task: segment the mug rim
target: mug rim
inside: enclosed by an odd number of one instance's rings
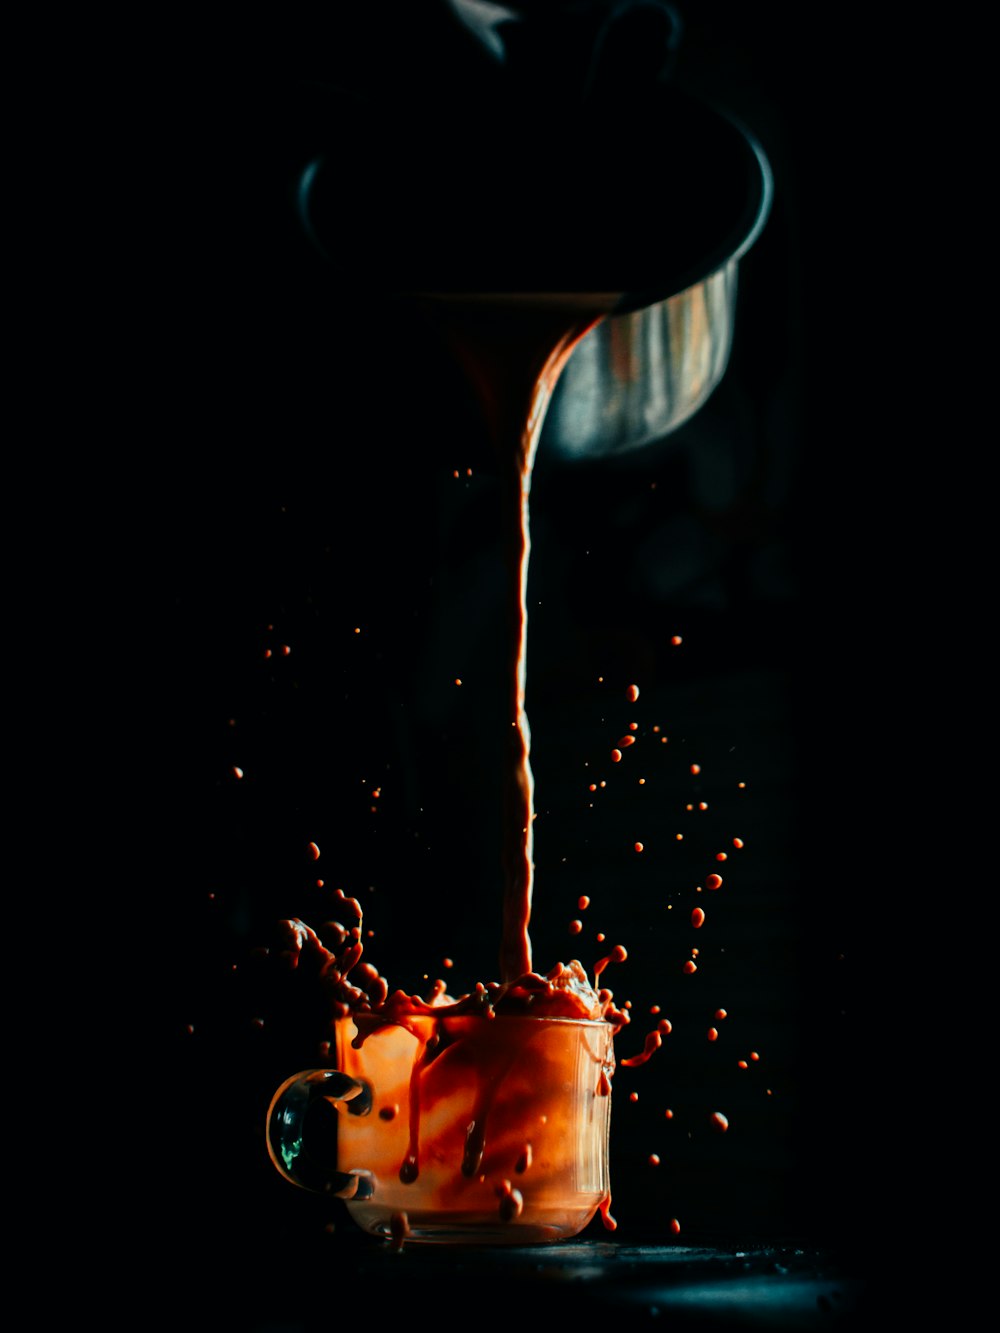
[[[363,1011],[337,1017],[334,1021],[337,1025],[350,1022],[357,1027],[359,1018],[369,1024],[386,1027],[406,1027],[409,1021],[448,1020],[464,1020],[488,1024],[517,1021],[552,1024],[556,1023],[592,1027],[607,1027],[614,1036],[615,1026],[605,1017],[592,1018],[528,1013],[495,1013],[491,1016],[466,1010],[456,1012],[452,1006],[441,1006],[427,1011],[407,1015],[405,1021],[383,1015],[375,1011]]]

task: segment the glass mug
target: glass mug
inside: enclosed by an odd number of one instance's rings
[[[389,1022],[368,1013],[335,1021],[337,1068],[306,1071],[286,1080],[274,1095],[267,1117],[267,1143],[272,1162],[286,1179],[307,1189],[330,1192],[345,1199],[350,1216],[363,1230],[380,1236],[422,1241],[523,1244],[555,1241],[577,1235],[610,1197],[608,1165],[611,1083],[614,1070],[613,1029],[606,1021],[551,1017],[436,1014],[432,1012]],[[321,1161],[308,1150],[307,1114],[320,1099],[337,1110],[335,1162]]]

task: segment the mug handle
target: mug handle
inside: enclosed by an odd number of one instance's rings
[[[318,1100],[325,1100],[339,1112],[357,1116],[369,1115],[373,1102],[371,1087],[336,1070],[322,1069],[301,1072],[287,1079],[274,1094],[267,1114],[266,1138],[269,1155],[278,1172],[292,1183],[311,1191],[327,1193],[346,1199],[369,1199],[375,1190],[372,1172],[361,1169],[342,1172],[319,1161],[305,1150],[305,1124],[308,1113]]]

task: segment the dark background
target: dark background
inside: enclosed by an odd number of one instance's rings
[[[286,1186],[268,1162],[261,1129],[270,1094],[285,1075],[314,1063],[323,1019],[306,985],[268,956],[280,919],[327,920],[332,887],[363,901],[372,959],[393,985],[415,991],[442,974],[455,994],[494,976],[499,939],[498,730],[504,642],[494,466],[469,393],[444,349],[413,314],[375,291],[343,293],[300,235],[292,204],[298,175],[317,148],[315,81],[370,31],[311,17],[298,32],[232,32],[190,73],[161,80],[167,151],[150,177],[157,219],[144,284],[136,397],[138,602],[152,609],[149,671],[127,685],[139,748],[147,753],[141,828],[153,842],[135,868],[144,1001],[128,1005],[163,1090],[138,1128],[146,1161],[155,1140],[155,1185],[137,1226],[157,1267],[263,1300],[282,1291],[290,1266],[325,1261],[352,1226],[337,1205]],[[874,1051],[884,1012],[872,965],[882,939],[880,893],[896,795],[885,764],[881,644],[870,632],[882,605],[868,486],[881,476],[876,421],[857,425],[854,397],[870,363],[863,225],[856,203],[866,168],[853,120],[832,110],[853,56],[819,18],[793,20],[776,7],[689,6],[677,79],[740,115],[762,142],[776,178],[772,218],[740,270],[737,332],[727,377],[703,410],[663,443],[611,459],[571,463],[541,449],[533,488],[528,701],[536,785],[535,965],[601,956],[596,929],[631,955],[608,983],[635,1007],[618,1055],[640,1049],[648,1006],[659,1003],[675,1031],[647,1067],[617,1075],[611,1182],[622,1243],[670,1243],[667,1220],[678,1217],[686,1245],[751,1241],[831,1246],[860,1269],[879,1240],[888,1129]],[[696,939],[687,921],[710,858],[735,835],[745,839]],[[634,717],[641,740],[612,773],[607,751]],[[567,934],[580,892],[593,899],[580,938]],[[714,1045],[704,1038],[717,1006],[729,1011]],[[702,949],[695,977],[680,972],[693,943]],[[729,1116],[728,1134],[710,1132],[712,1110]],[[598,775],[610,781],[598,801],[586,789]]]

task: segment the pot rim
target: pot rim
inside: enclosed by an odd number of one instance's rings
[[[417,292],[618,293],[612,313],[621,314],[662,301],[691,287],[748,253],[767,221],[775,189],[769,162],[757,138],[731,113],[669,86],[640,123],[623,127],[594,123],[571,126],[549,156],[522,166],[516,132],[486,127],[471,147],[462,141],[414,156],[403,142],[378,137],[368,118],[346,111],[329,146],[309,163],[298,178],[297,207],[304,230],[329,263],[338,286],[361,295],[405,295]],[[372,184],[359,187],[360,171],[374,160],[379,168]],[[619,147],[626,130],[633,133],[637,143]]]

